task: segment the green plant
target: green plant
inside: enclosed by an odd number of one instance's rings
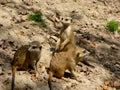
[[[28,20],[34,21],[38,23],[42,23],[41,24],[44,28],[46,25],[43,18],[43,14],[41,12],[37,12],[37,13],[29,15],[28,18]]]
[[[109,22],[108,22],[106,26],[108,30],[114,32],[114,31],[118,31],[118,22],[117,22],[113,20]]]

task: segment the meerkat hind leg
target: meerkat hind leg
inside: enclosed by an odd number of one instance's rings
[[[71,81],[70,80],[69,78],[61,77],[61,79],[67,82]]]
[[[76,81],[77,79],[77,77],[73,69],[72,71],[71,69],[71,73],[75,79]]]
[[[57,40],[56,48],[55,48],[57,52],[60,48],[60,39]]]
[[[73,69],[72,71],[70,71],[76,81],[81,82],[83,81],[79,80],[78,79]]]

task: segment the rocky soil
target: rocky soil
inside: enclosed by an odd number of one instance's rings
[[[36,78],[31,74],[26,71],[18,71],[16,74],[15,86],[15,90],[49,90],[48,81],[48,75],[46,70],[49,66],[50,61],[51,57],[51,49],[49,48],[54,48],[56,41],[52,38],[57,38],[59,34],[59,31],[62,26],[57,23],[57,15],[66,15],[72,17],[73,21],[72,20],[72,25],[74,29],[75,38],[76,42],[76,47],[81,50],[81,53],[86,53],[86,51],[90,53],[81,58],[83,60],[87,60],[95,68],[85,65],[80,66],[76,64],[75,71],[80,82],[77,81],[71,78],[70,82],[66,82],[60,79],[53,77],[52,84],[55,90],[120,90],[120,35],[113,34],[107,30],[105,26],[108,21],[113,20],[117,21],[120,27],[120,0],[75,0],[77,1],[71,0],[0,0],[0,90],[11,90],[11,63],[14,54],[17,49],[22,45],[28,44],[30,41],[37,40],[41,42],[43,46],[42,53],[40,60],[38,64],[39,73]],[[27,18],[29,14],[35,13],[36,12],[43,12],[43,17],[45,21],[46,27],[44,27],[40,24],[28,20]]]

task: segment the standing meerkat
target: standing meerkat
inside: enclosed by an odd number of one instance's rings
[[[36,41],[31,42],[29,45],[24,45],[22,46],[15,52],[12,64],[12,90],[14,90],[14,84],[15,78],[15,74],[18,69],[28,70],[29,68],[30,67],[36,71],[37,69],[37,62],[39,61],[41,53],[42,45],[41,47],[40,42]]]
[[[63,27],[61,31],[60,32],[59,38],[56,45],[56,51],[59,51],[57,52],[62,51],[66,51],[75,53],[75,42],[73,30],[71,24],[72,19],[69,17],[67,17],[63,18],[65,17],[60,17],[60,20],[63,25]]]
[[[76,81],[77,79],[77,78],[75,74],[74,69],[76,64],[79,60],[79,54],[80,53],[76,54],[75,58],[74,55],[70,52],[59,52],[53,55],[51,60],[50,63],[49,69],[48,73],[49,73],[48,83],[50,90],[53,90],[51,83],[52,77],[54,76],[58,78],[62,79],[66,81],[68,81],[68,79],[64,77],[65,70],[69,70],[74,77]]]

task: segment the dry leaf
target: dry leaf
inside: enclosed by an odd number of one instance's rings
[[[20,31],[20,35],[24,35],[26,34],[22,31]]]
[[[110,83],[109,79],[108,81],[107,79],[104,83],[105,85],[109,85]]]
[[[31,76],[31,80],[35,81],[37,79],[36,74],[34,74]]]
[[[120,87],[120,82],[119,81],[115,81],[111,83],[111,86],[114,87]]]
[[[96,43],[94,42],[92,42],[91,45],[93,48],[96,48]]]
[[[111,48],[117,50],[118,50],[118,47],[114,45],[112,45]]]
[[[102,86],[103,90],[109,90],[107,89],[108,87],[108,86],[104,84]]]
[[[51,35],[47,34],[46,37],[48,39],[50,39]]]

